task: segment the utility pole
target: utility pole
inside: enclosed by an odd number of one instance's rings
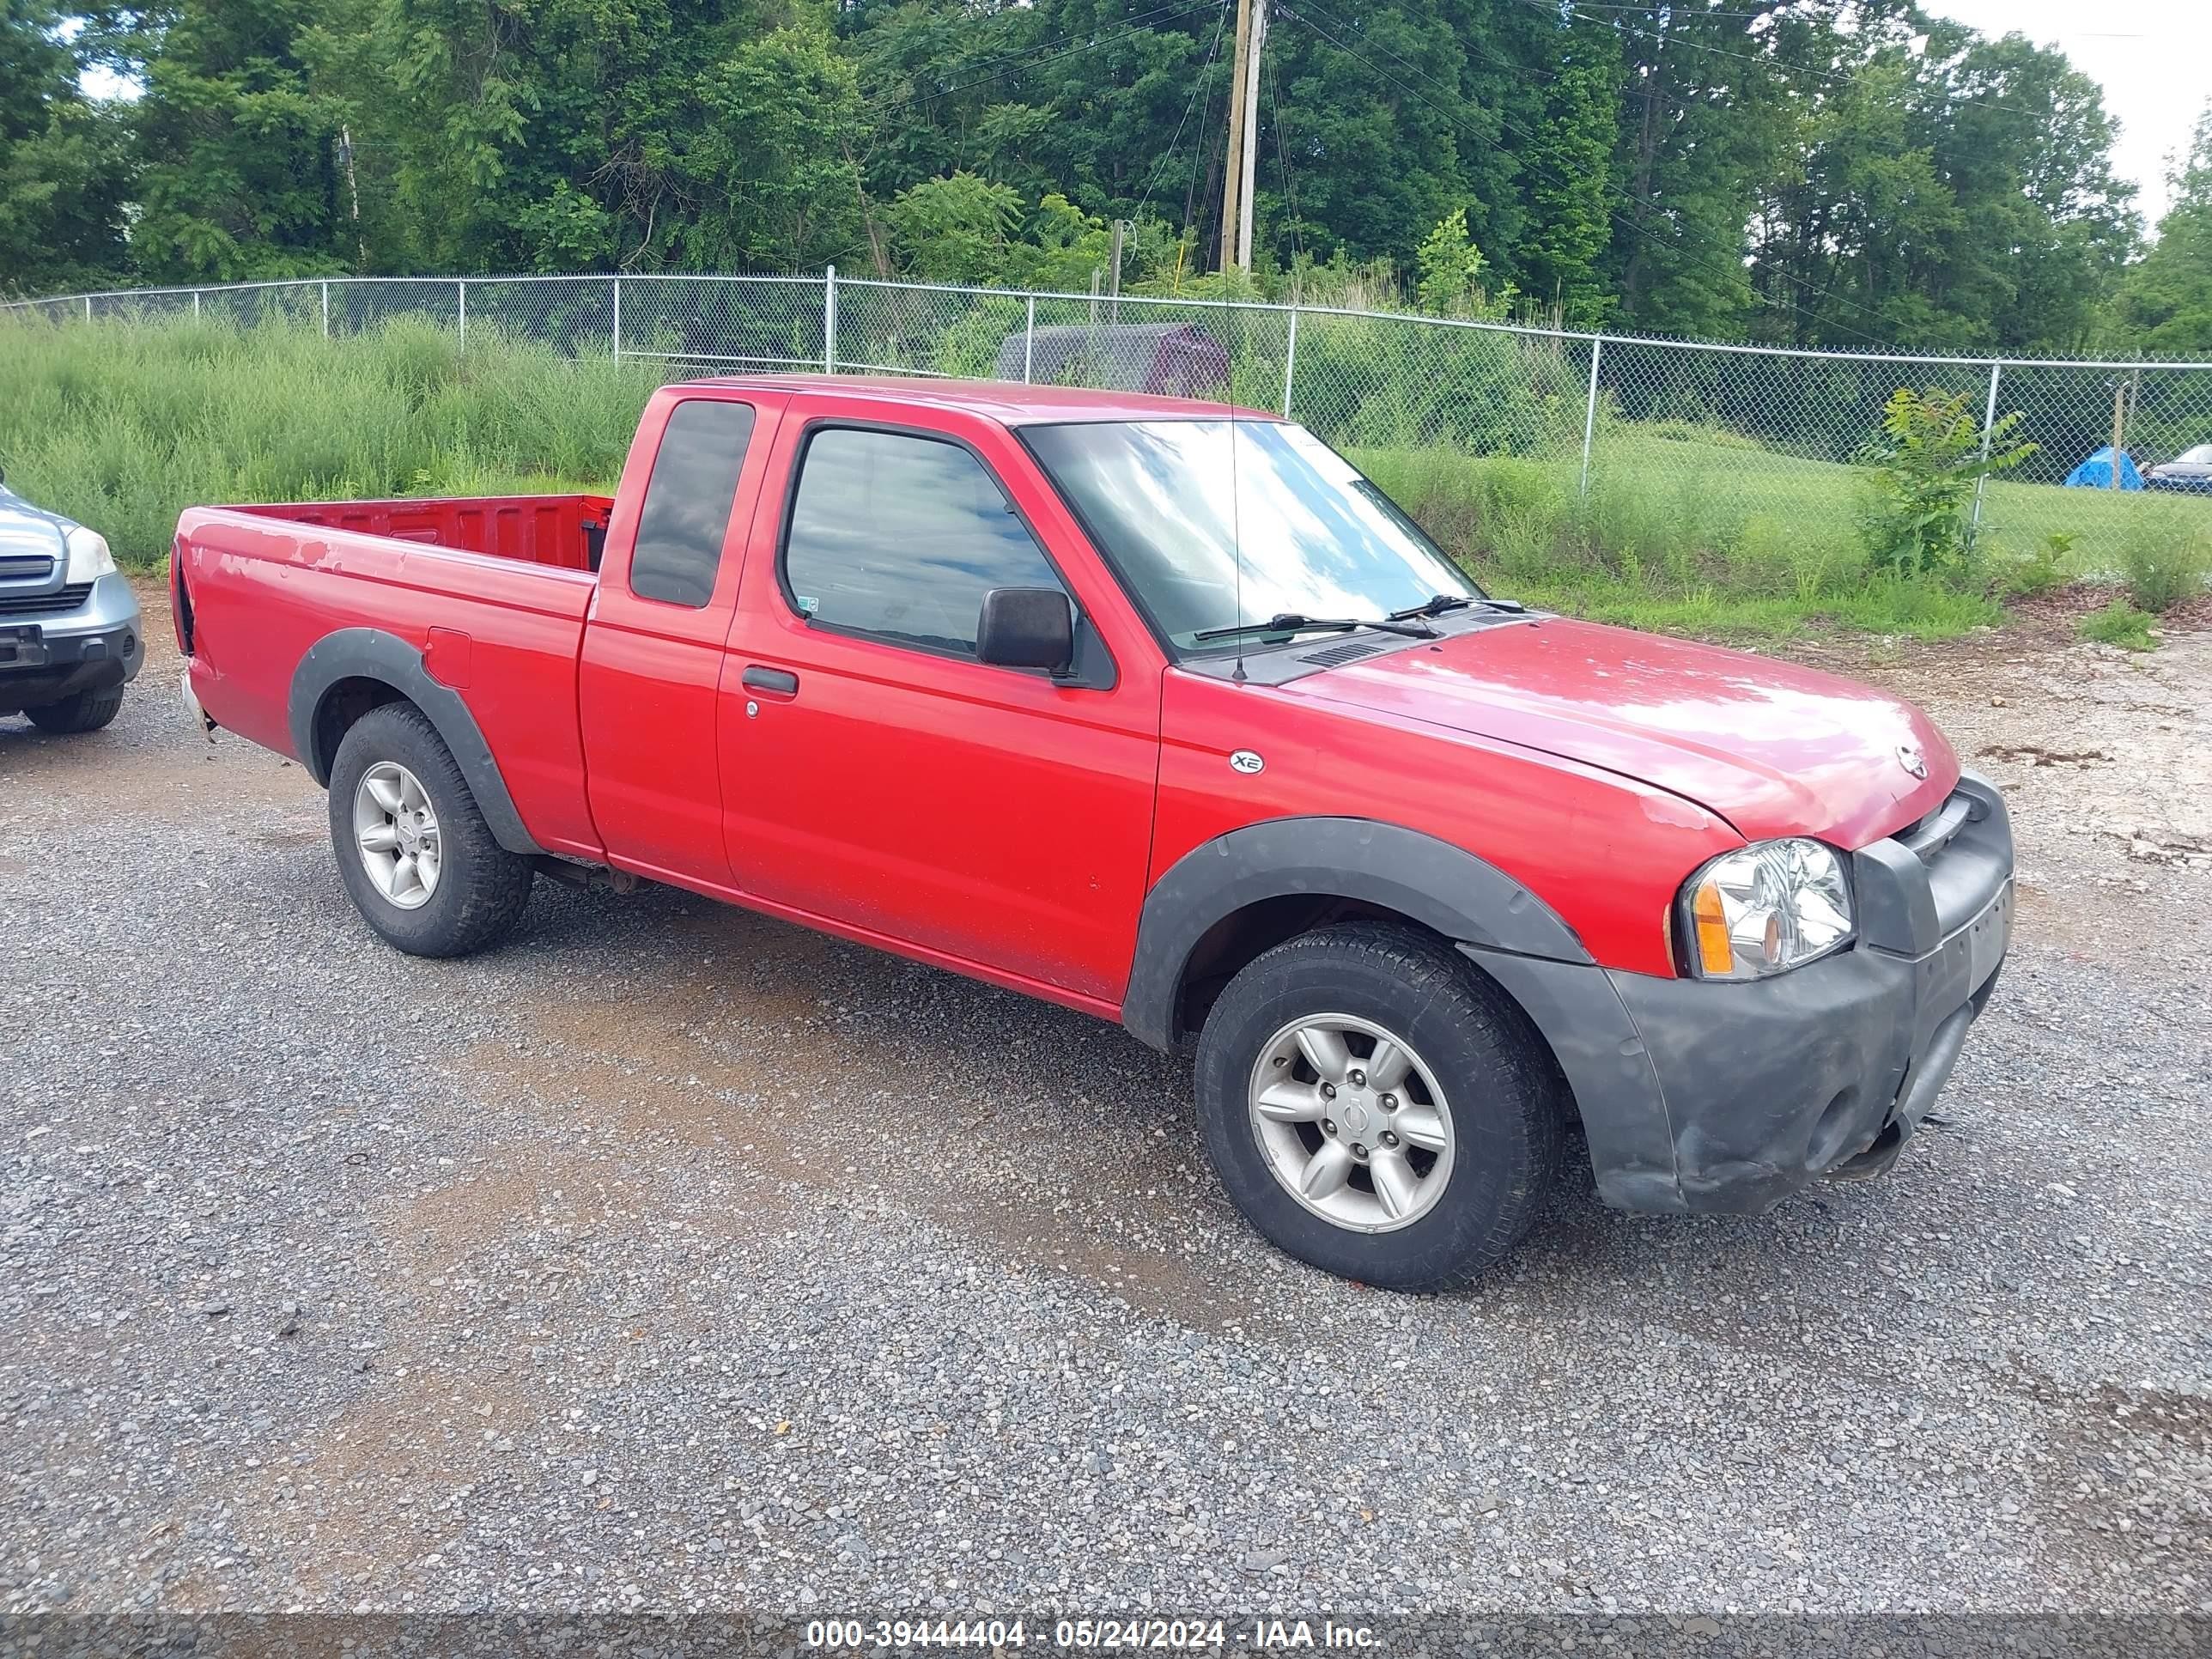
[[[2114,392],[2112,441],[2109,453],[2111,466],[2109,489],[2118,492],[2122,487],[2122,473],[2127,393],[2127,381],[2124,379],[2115,379],[2112,384]]]
[[[1265,0],[1237,0],[1236,36],[1229,112],[1228,149],[1224,169],[1219,268],[1225,273],[1233,266],[1249,269],[1249,195],[1255,137],[1259,47],[1255,17]]]
[[[1251,266],[1255,210],[1254,202],[1259,120],[1258,104],[1261,64],[1267,27],[1267,0],[1253,0],[1252,37],[1249,54],[1249,65],[1243,95],[1243,118],[1241,129],[1241,179],[1238,201],[1239,218],[1237,263],[1240,269],[1249,271]]]
[[[1126,222],[1117,218],[1112,223],[1110,254],[1111,270],[1110,289],[1110,318],[1116,324],[1119,320],[1119,299],[1121,295]]]

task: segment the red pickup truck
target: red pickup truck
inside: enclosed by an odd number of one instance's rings
[[[326,787],[338,870],[369,926],[403,951],[443,957],[485,947],[514,922],[538,873],[669,882],[1115,1020],[1156,1048],[1193,1046],[1202,1133],[1227,1191],[1259,1230],[1296,1256],[1379,1286],[1435,1287],[1480,1272],[1525,1234],[1577,1121],[1604,1200],[1635,1211],[1759,1211],[1814,1178],[1883,1171],[1931,1106],[1996,981],[2010,932],[2013,851],[2005,805],[1915,708],[1862,685],[1747,655],[1571,620],[1485,595],[1388,497],[1303,428],[1260,414],[1171,398],[945,381],[775,377],[690,381],[651,399],[615,495],[192,508],[178,527],[172,580],[187,702],[202,719],[296,759]]]

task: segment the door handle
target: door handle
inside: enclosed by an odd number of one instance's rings
[[[748,692],[770,698],[787,700],[795,698],[799,687],[799,678],[793,672],[754,665],[747,667],[742,676],[742,685]]]

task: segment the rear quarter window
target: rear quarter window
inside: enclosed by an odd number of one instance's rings
[[[755,410],[748,404],[720,399],[695,398],[678,403],[668,419],[649,476],[630,564],[629,588],[640,597],[696,608],[707,605],[712,595],[743,464],[755,425]]]

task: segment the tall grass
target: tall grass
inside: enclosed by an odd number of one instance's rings
[[[465,353],[453,333],[416,321],[398,320],[371,334],[325,340],[319,331],[267,325],[246,331],[215,321],[62,326],[0,320],[0,459],[10,489],[102,531],[122,562],[143,568],[163,560],[180,509],[195,503],[501,492],[610,484],[618,474],[640,409],[662,377],[651,366],[563,357],[550,348],[472,331]]]
[[[2160,615],[2185,601],[2203,596],[2212,573],[2212,514],[2194,514],[2178,502],[2158,512],[2138,514],[2121,547],[2121,566],[2133,601],[2144,611]]]
[[[1782,495],[1764,499],[1723,486],[1705,466],[1683,465],[1688,444],[1619,432],[1584,495],[1577,462],[1468,457],[1440,450],[1357,452],[1352,459],[1495,592],[1596,618],[1679,632],[1773,637],[1801,631],[1812,620],[1885,634],[1944,638],[2002,621],[2002,607],[1984,594],[1929,580],[1908,580],[1872,571],[1843,502]],[[1747,457],[1724,444],[1713,449],[1740,466]]]
[[[452,332],[416,319],[329,340],[318,329],[179,320],[64,325],[0,318],[0,461],[13,488],[106,532],[120,559],[143,568],[161,563],[181,508],[203,502],[605,488],[617,477],[639,410],[662,377],[657,366],[581,357],[472,325],[465,352]],[[1942,637],[2002,621],[2002,607],[1980,590],[1874,574],[1855,533],[1859,484],[1850,468],[1779,453],[1736,433],[1680,422],[1625,423],[1607,416],[1587,495],[1580,488],[1578,458],[1480,455],[1440,442],[1352,450],[1353,459],[1494,590],[1577,614],[1683,632],[1776,637],[1817,622],[1882,633]],[[2148,503],[2118,493],[1992,483],[1980,550],[1996,586],[2037,553],[2053,579],[2091,570],[2088,549],[2122,547],[2139,591],[2172,604],[2202,584],[2212,502]]]

